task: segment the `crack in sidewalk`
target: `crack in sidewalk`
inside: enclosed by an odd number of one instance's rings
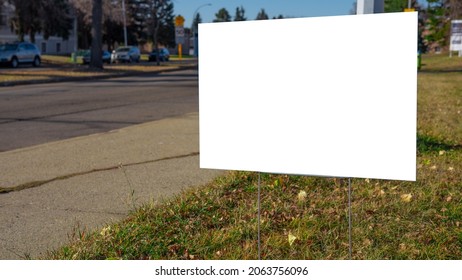
[[[106,171],[115,170],[121,167],[127,167],[158,162],[163,161],[175,159],[185,158],[199,155],[199,152],[192,152],[192,153],[181,155],[166,157],[158,159],[150,160],[139,162],[125,164],[121,164],[114,166],[92,169],[92,170],[73,173],[59,176],[49,179],[29,182],[10,187],[0,187],[0,195],[2,194],[38,187],[55,181],[64,180],[83,175],[99,172]]]
[[[125,212],[119,212],[107,211],[85,210],[74,208],[56,208],[52,210],[57,210],[61,211],[77,213],[82,213],[99,214],[103,214],[121,216],[125,216],[128,214]]]

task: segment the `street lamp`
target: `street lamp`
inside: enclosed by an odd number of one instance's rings
[[[200,6],[196,9],[193,15],[192,33],[194,38],[194,56],[197,57],[198,55],[198,50],[197,33],[196,26],[194,21],[195,21],[197,14],[200,8],[207,6],[212,6],[211,2]]]

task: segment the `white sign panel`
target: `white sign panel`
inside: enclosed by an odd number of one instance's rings
[[[178,26],[176,27],[175,28],[175,35],[176,43],[179,44],[183,44],[184,42],[184,27],[182,26]]]
[[[451,22],[451,28],[450,47],[450,51],[462,51],[462,20],[454,20],[452,21]]]
[[[257,171],[274,173],[297,174],[323,176],[410,180],[416,180],[416,163],[417,13],[395,13],[347,16],[200,24],[199,31],[201,50],[199,61],[200,168]]]

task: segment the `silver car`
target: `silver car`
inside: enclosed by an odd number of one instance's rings
[[[124,47],[120,47],[113,51],[112,57],[112,61],[115,62],[140,62],[140,58],[141,56],[140,51],[138,47],[130,46],[126,46]]]
[[[36,67],[41,66],[41,54],[38,48],[33,44],[25,42],[21,42],[19,43],[9,43],[0,45],[0,63],[9,65],[14,68],[18,67],[20,63],[21,64],[31,64]]]

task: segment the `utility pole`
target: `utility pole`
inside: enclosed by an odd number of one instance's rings
[[[384,0],[358,0],[357,3],[357,14],[366,14],[379,13],[383,13],[384,11]]]
[[[123,20],[124,36],[124,46],[126,46],[128,45],[127,38],[127,34],[126,17],[125,0],[122,0],[122,6]]]
[[[198,12],[202,7],[208,6],[212,6],[211,2],[200,6],[196,9],[193,15],[193,19],[192,30],[194,45],[194,56],[197,57],[198,55],[198,37],[197,39],[198,33],[197,35],[198,31],[197,28],[194,23],[195,20]]]

